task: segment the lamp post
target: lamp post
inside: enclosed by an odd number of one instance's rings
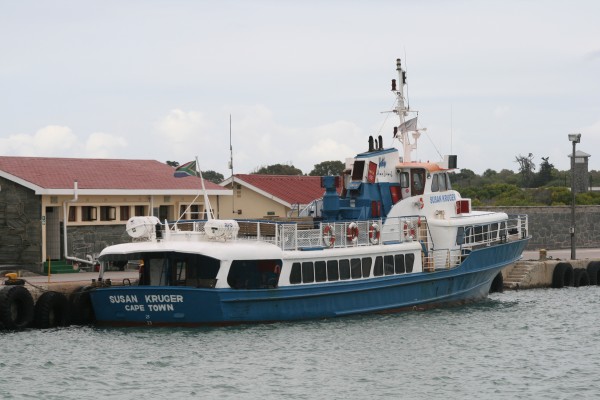
[[[569,139],[572,143],[571,171],[571,193],[572,197],[571,214],[571,226],[570,230],[571,242],[571,260],[576,260],[575,234],[575,160],[576,144],[580,142],[581,134],[579,133],[568,134]]]

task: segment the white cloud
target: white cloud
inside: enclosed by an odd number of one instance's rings
[[[76,136],[69,127],[63,126],[50,125],[40,129],[34,134],[15,134],[11,135],[7,138],[0,139],[0,150],[4,155],[29,156],[64,156],[79,147],[78,140]]]
[[[127,141],[123,138],[115,135],[104,133],[93,133],[83,140],[76,135],[69,127],[63,126],[49,125],[40,129],[33,134],[16,134],[10,135],[6,138],[0,138],[0,154],[10,156],[53,157],[70,157],[79,158],[83,157],[108,158],[118,157],[115,153],[120,149],[127,148]]]
[[[101,158],[114,158],[115,154],[118,150],[127,148],[128,142],[123,138],[115,135],[99,132],[91,134],[88,138],[85,145],[85,152],[88,157]],[[133,158],[143,158],[145,157],[135,154],[134,153]]]

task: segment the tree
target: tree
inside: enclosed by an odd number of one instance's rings
[[[220,183],[224,180],[224,176],[222,174],[212,170],[208,170],[206,171],[202,171],[202,175],[203,179],[207,180],[216,184]]]
[[[311,176],[328,176],[330,175],[337,176],[343,173],[345,166],[343,162],[335,160],[337,161],[325,161],[315,165],[313,169],[309,174]]]
[[[292,165],[278,164],[266,166],[261,166],[261,167],[252,172],[252,174],[279,175],[303,175],[302,171]]]
[[[533,154],[529,152],[529,156],[524,156],[520,155],[516,156],[516,161],[519,165],[519,171],[521,175],[522,187],[530,187],[533,182],[535,168],[535,164],[533,162]]]
[[[549,157],[540,157],[544,161],[540,165],[540,170],[536,175],[534,181],[534,187],[538,187],[546,185],[553,180],[553,176],[554,168],[553,164],[549,163]]]

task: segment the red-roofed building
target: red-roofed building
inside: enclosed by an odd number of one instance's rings
[[[223,198],[225,204],[221,204],[221,212],[224,217],[230,212],[229,218],[242,218],[247,219],[269,217],[273,216],[280,217],[294,216],[313,200],[321,198],[325,192],[321,185],[321,177],[315,176],[262,175],[258,174],[238,174],[225,180],[220,185],[231,190],[233,181],[233,197]]]
[[[38,264],[47,259],[83,258],[94,255],[107,245],[128,240],[124,235],[124,226],[130,217],[154,215],[161,220],[177,220],[181,214],[184,219],[203,218],[205,209],[203,195],[198,196],[202,185],[197,177],[174,178],[174,167],[154,160],[79,159],[73,158],[13,157],[0,156],[0,264]],[[206,180],[205,185],[215,216],[219,217],[222,198],[231,198],[231,191]]]

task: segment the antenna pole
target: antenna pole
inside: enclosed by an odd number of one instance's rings
[[[235,208],[234,203],[235,195],[233,192],[235,184],[234,174],[233,167],[233,161],[232,140],[232,118],[230,113],[229,120],[229,126],[230,148],[230,158],[229,167],[231,171],[231,176],[232,198],[232,214],[235,214]]]

